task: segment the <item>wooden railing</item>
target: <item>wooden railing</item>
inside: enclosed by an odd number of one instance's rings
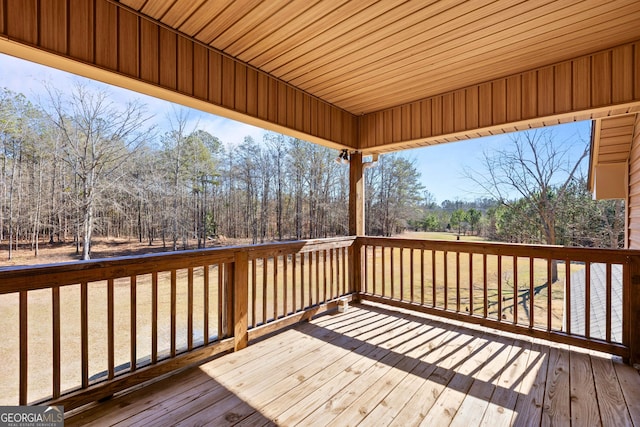
[[[213,249],[85,262],[76,262],[47,266],[9,268],[0,271],[1,356],[0,373],[0,405],[44,403],[64,405],[67,410],[109,396],[118,391],[230,350],[244,348],[248,340],[281,328],[327,309],[338,298],[352,293],[349,264],[354,238],[333,239]]]
[[[220,354],[245,347],[250,341],[335,307],[338,299],[360,298],[573,345],[609,352],[632,361],[640,360],[640,335],[631,328],[640,323],[640,256],[639,251],[578,249],[554,247],[362,237],[341,238],[224,248],[0,270],[0,405],[44,403],[64,405],[67,410],[98,400],[135,385]]]
[[[467,242],[433,241],[367,237],[358,239],[363,267],[359,298],[398,306],[508,331],[607,352],[629,359],[631,342],[631,280],[635,263],[640,253],[636,251],[591,249]]]

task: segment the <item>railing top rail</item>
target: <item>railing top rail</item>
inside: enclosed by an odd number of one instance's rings
[[[85,261],[79,261],[33,266],[21,266],[0,268],[0,294],[34,290],[57,286],[61,286],[141,275],[220,263],[233,262],[236,252],[247,252],[250,259],[341,247],[347,247],[353,244],[355,237],[340,237],[336,238],[308,240],[212,248],[155,254],[118,257]]]
[[[566,247],[558,246],[484,242],[449,241],[441,240],[430,240],[399,238],[375,237],[358,237],[357,243],[365,245],[374,246],[432,250],[507,256],[518,256],[535,258],[564,260],[565,259],[588,262],[599,262],[626,263],[630,257],[640,256],[640,250],[616,249],[586,248]]]

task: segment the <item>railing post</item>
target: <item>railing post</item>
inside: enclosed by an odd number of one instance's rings
[[[631,256],[629,265],[630,269],[629,280],[629,290],[625,293],[628,297],[628,309],[629,317],[626,327],[630,336],[629,335],[630,358],[629,363],[632,365],[640,364],[640,330],[637,329],[640,324],[640,257],[636,256]],[[623,290],[623,302],[624,300],[625,292]]]
[[[234,352],[247,347],[248,343],[248,278],[249,274],[248,263],[248,254],[244,251],[239,251],[235,253],[235,260],[233,266],[233,294],[232,302],[233,312],[233,324]]]

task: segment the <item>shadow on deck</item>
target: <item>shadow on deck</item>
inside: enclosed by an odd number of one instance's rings
[[[369,304],[350,307],[348,312],[322,316],[254,343],[244,350],[220,357],[197,368],[192,368],[148,386],[92,406],[66,420],[66,425],[285,425],[464,425],[609,425],[640,425],[640,375],[632,368],[604,355],[455,322],[445,322],[440,319]]]

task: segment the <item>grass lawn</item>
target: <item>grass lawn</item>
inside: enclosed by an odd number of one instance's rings
[[[442,240],[453,241],[457,240],[464,241],[489,241],[483,237],[472,235],[460,235],[459,240],[457,237],[457,233],[451,232],[405,232],[395,237],[409,238],[414,239],[437,240]]]

